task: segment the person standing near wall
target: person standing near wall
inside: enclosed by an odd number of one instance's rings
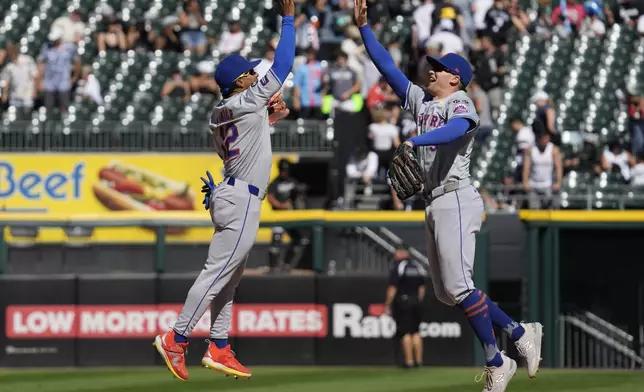
[[[395,258],[389,276],[389,284],[386,294],[386,313],[392,316],[396,324],[397,335],[401,340],[405,368],[420,367],[423,362],[423,343],[419,331],[422,315],[421,304],[425,296],[425,279],[426,273],[423,267],[418,261],[410,259],[408,251],[399,247],[395,254]]]

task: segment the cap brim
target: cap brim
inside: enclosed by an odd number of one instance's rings
[[[449,70],[452,74],[454,72],[452,69],[444,64],[439,60],[428,55],[424,57],[426,58],[426,60],[430,65],[435,66]],[[467,91],[467,86],[464,84],[460,75],[456,75],[454,76],[458,76],[461,81],[461,90],[466,91]]]
[[[250,67],[246,70],[243,72],[246,72],[254,68],[261,63],[262,60],[261,59],[257,60],[248,62]]]
[[[433,66],[437,66],[441,68],[449,69],[451,69],[444,64],[438,59],[435,58],[428,55],[425,57],[428,63]]]
[[[260,64],[262,60],[260,58],[259,60],[249,61],[246,66],[245,69],[241,70],[240,75],[253,69],[258,65]],[[228,87],[222,87],[222,91],[225,96],[226,92],[226,91],[230,90],[231,86],[226,86]]]

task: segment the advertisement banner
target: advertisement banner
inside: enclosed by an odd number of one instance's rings
[[[387,283],[386,277],[246,277],[237,290],[228,339],[247,365],[392,365],[400,362],[399,345],[394,319],[385,314],[382,301]],[[0,309],[2,321],[0,333],[0,365],[20,366],[24,357],[14,354],[15,349],[32,350],[55,349],[66,353],[65,363],[86,366],[148,365],[162,364],[150,344],[154,337],[169,330],[178,317],[186,292],[176,290],[176,282],[184,289],[192,279],[179,277],[168,279],[131,279],[131,284],[140,281],[147,291],[156,291],[157,303],[144,303],[154,297],[132,295],[134,288],[124,290],[129,296],[116,294],[112,303],[105,303],[124,283],[93,278],[94,283],[102,288],[98,295],[77,288],[84,278],[68,281],[66,291],[78,293],[76,303],[71,295],[62,297],[67,303],[50,303],[38,296],[29,298],[32,290],[38,292],[37,281],[22,280],[20,285],[7,285],[13,288],[11,301],[6,301]],[[444,366],[469,366],[473,364],[473,336],[461,312],[441,304],[432,297],[423,303],[423,319],[419,331],[425,342],[425,364]],[[206,311],[191,334],[191,348],[188,358],[189,363],[197,364],[204,352],[212,323],[210,311]],[[43,358],[42,366],[50,364]],[[58,357],[50,356],[50,362]],[[161,302],[171,299],[171,303]]]
[[[18,277],[0,276],[0,332],[0,368],[6,366],[25,366],[29,367],[46,366],[76,366],[76,346],[74,338],[64,333],[67,320],[63,319],[50,319],[53,315],[44,314],[33,316],[29,319],[18,319],[16,313],[8,311],[12,307],[39,308],[43,307],[56,308],[67,308],[76,301],[76,279],[70,275],[62,275],[53,277],[34,277],[22,276]],[[7,333],[10,329],[23,336],[19,339],[11,339]],[[37,334],[49,334],[51,338],[33,338]],[[61,336],[54,335],[57,332],[63,332]]]
[[[209,170],[217,183],[223,179],[223,163],[216,154],[155,154],[151,153],[129,154],[9,154],[0,157],[0,211],[41,214],[46,213],[108,213],[112,211],[158,211],[160,215],[165,211],[202,211],[207,216],[202,203],[203,199],[200,190],[203,184],[200,179]],[[92,233],[90,240],[96,242],[154,242],[154,231],[142,228],[99,228]],[[208,242],[212,235],[213,228],[171,228],[168,242]],[[40,242],[61,242],[67,240],[63,229],[41,229],[36,240]],[[277,176],[277,161],[282,158],[296,160],[295,156],[279,156],[275,155],[270,179]],[[259,240],[269,241],[270,231],[262,230]],[[19,241],[11,232],[7,231],[8,241]],[[261,208],[271,210],[266,200]]]
[[[83,306],[69,305],[7,306],[5,313],[5,336],[12,339],[123,339],[153,338],[158,334],[167,332],[174,324],[178,317],[182,304],[164,304],[160,305],[91,305]],[[327,307],[323,305],[309,304],[235,304],[233,308],[233,317],[229,333],[231,337],[325,337],[327,333]],[[192,332],[192,337],[208,337],[211,324],[208,310]]]
[[[329,332],[326,337],[317,340],[316,353],[317,363],[323,365],[386,365],[400,362],[399,353],[399,341],[396,337],[396,326],[394,320],[385,314],[383,300],[387,286],[387,278],[383,276],[318,276],[317,281],[317,303],[329,304]],[[427,288],[429,292],[422,304],[422,320],[419,331],[425,343],[424,364],[447,366],[469,366],[473,364],[473,335],[461,311],[455,308],[446,306],[438,301],[431,293],[431,288]],[[338,357],[338,352],[347,352]]]

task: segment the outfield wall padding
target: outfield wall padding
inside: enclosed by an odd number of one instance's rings
[[[0,367],[97,366],[146,366],[162,364],[152,344],[155,335],[168,330],[175,321],[196,273],[155,275],[150,274],[72,275],[42,277],[6,275],[0,278]],[[383,313],[387,280],[385,276],[281,276],[271,277],[245,276],[237,289],[229,340],[241,361],[249,366],[260,365],[393,365],[401,362],[393,319]],[[423,304],[422,334],[425,342],[425,364],[444,366],[470,366],[474,364],[474,340],[462,312],[439,303],[429,292]],[[188,365],[197,366],[206,348],[211,323],[209,310],[199,322],[192,335],[188,353]]]

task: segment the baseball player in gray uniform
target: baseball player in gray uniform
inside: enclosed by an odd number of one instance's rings
[[[260,79],[253,69],[260,61],[251,62],[238,55],[231,55],[222,60],[215,71],[215,78],[222,91],[223,99],[214,110],[209,121],[217,153],[224,162],[224,180],[216,186],[211,175],[207,172],[208,179],[204,179],[205,208],[209,210],[215,229],[205,265],[189,292],[183,308],[172,330],[155,338],[154,344],[173,375],[184,382],[189,378],[184,359],[190,333],[213,301],[214,322],[210,334],[210,344],[202,360],[202,366],[236,377],[249,378],[252,373],[237,360],[227,341],[232,314],[233,295],[242,275],[248,254],[254,243],[259,227],[261,203],[265,196],[272,162],[272,155],[269,127],[269,111],[276,109],[268,104],[278,92],[292,67],[295,51],[294,8],[293,0],[279,0],[282,18],[281,38],[276,49],[276,59],[270,70]],[[285,104],[281,101],[277,106],[278,110],[284,110]]]
[[[476,235],[482,226],[483,200],[470,181],[470,160],[474,142],[474,136],[479,126],[479,119],[474,106],[465,91],[472,78],[472,69],[467,60],[453,52],[438,59],[427,57],[430,66],[428,86],[424,89],[411,83],[397,67],[386,50],[379,44],[368,25],[366,0],[354,0],[354,16],[369,55],[403,103],[403,107],[416,117],[419,135],[405,142],[395,151],[388,177],[399,198],[404,200],[420,192],[426,201],[427,253],[435,295],[443,303],[461,308],[482,345],[486,356],[486,384],[484,392],[503,392],[516,371],[517,363],[498,350],[493,329],[495,325],[506,331],[515,343],[520,355],[526,358],[529,376],[534,379],[538,370],[541,352],[542,326],[538,323],[516,323],[480,290],[474,287],[473,276]]]

